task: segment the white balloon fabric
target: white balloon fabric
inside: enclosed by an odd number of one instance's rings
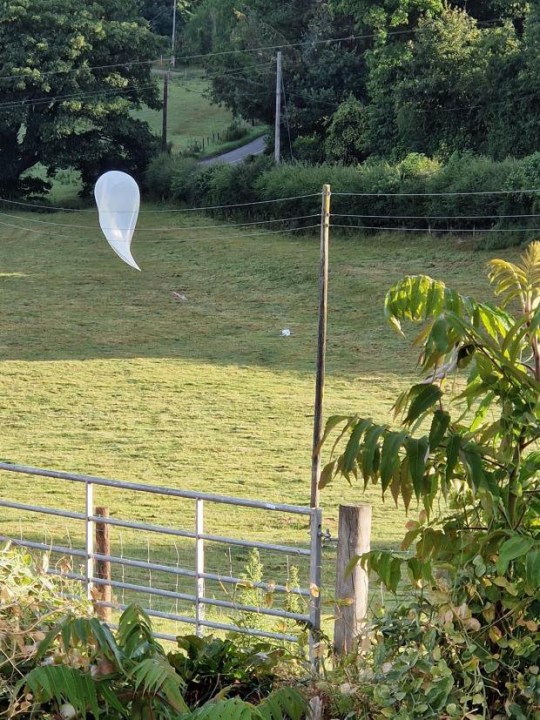
[[[120,171],[108,171],[99,177],[94,188],[94,193],[98,209],[100,226],[109,244],[119,257],[130,266],[140,271],[140,269],[132,255],[130,247],[138,216],[140,201],[140,194],[137,182],[129,175]]]

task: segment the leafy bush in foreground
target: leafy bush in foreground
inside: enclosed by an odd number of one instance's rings
[[[115,634],[97,618],[67,617],[48,633],[39,646],[33,669],[17,684],[18,696],[11,705],[11,716],[32,717],[38,712],[60,713],[61,717],[106,718],[113,720],[146,720],[150,718],[165,720],[221,719],[266,720],[299,720],[305,712],[306,704],[301,694],[294,689],[285,687],[273,689],[275,659],[261,652],[237,650],[231,641],[190,636],[178,639],[180,651],[167,654],[153,636],[150,620],[140,607],[133,605],[124,610]]]
[[[401,549],[414,551],[409,558],[374,550],[361,559],[395,592],[405,571],[416,593],[393,612],[376,621],[373,638],[371,683],[364,688],[379,709],[371,717],[405,720],[477,718],[531,720],[540,718],[540,421],[540,242],[528,246],[519,264],[496,259],[489,263],[489,277],[502,304],[479,303],[426,276],[407,277],[388,290],[385,315],[399,332],[403,321],[424,324],[415,342],[421,349],[420,361],[425,377],[396,399],[395,412],[403,417],[400,429],[355,415],[328,419],[326,437],[341,426],[336,445],[345,437],[345,446],[325,467],[320,480],[323,488],[337,475],[376,484],[409,509],[414,499],[423,506],[417,521],[410,520]],[[448,379],[466,367],[469,373],[463,383],[450,383]]]
[[[13,547],[8,543],[0,551],[0,709],[5,710],[12,700],[13,689],[23,673],[28,671],[35,664],[39,645],[48,631],[68,613],[76,613],[84,617],[91,611],[91,606],[81,594],[81,586],[77,583],[45,574],[45,566],[48,561],[48,556],[44,555],[41,560],[42,566],[38,567],[33,558],[27,551]]]

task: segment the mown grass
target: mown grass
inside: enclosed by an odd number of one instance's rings
[[[232,113],[225,107],[212,103],[209,96],[209,82],[198,72],[188,71],[184,73],[180,71],[171,75],[168,97],[168,140],[172,145],[174,151],[186,150],[198,147],[202,156],[219,154],[244,144],[266,132],[266,126],[248,127],[245,138],[239,143],[230,143],[223,139],[224,132],[233,120]],[[134,115],[147,122],[154,133],[161,137],[162,129],[162,112],[145,108]],[[163,78],[158,76],[158,83],[162,88]]]
[[[319,234],[257,234],[216,222],[182,213],[155,213],[145,205],[133,245],[134,254],[143,271],[139,274],[120,262],[101,238],[93,212],[38,215],[20,214],[0,229],[0,274],[2,309],[0,325],[2,460],[166,486],[305,505],[309,502],[311,444],[317,316]],[[415,375],[415,352],[385,325],[382,309],[385,289],[404,274],[427,272],[466,292],[487,295],[484,265],[490,254],[476,251],[467,243],[445,237],[333,235],[331,243],[330,301],[325,414],[356,412],[388,422],[393,399]],[[224,506],[206,507],[206,533],[306,546],[308,538],[307,522]],[[396,547],[404,533],[405,515],[388,500],[382,503],[378,489],[337,481],[323,492],[324,529],[336,536],[338,503],[373,503],[373,545]],[[189,503],[99,490],[95,504],[108,505],[113,516],[193,530],[193,507]],[[2,497],[80,511],[84,509],[81,487],[5,474],[0,477]],[[113,553],[193,566],[192,542],[159,541],[156,536],[112,530]],[[0,522],[1,533],[82,546],[82,532],[76,523],[5,511]],[[208,545],[209,571],[241,574],[247,552],[229,547],[221,552]],[[265,557],[267,578],[284,583],[288,571],[283,558]],[[325,549],[325,585],[332,594],[334,548]],[[188,590],[193,582],[167,578],[166,587]],[[124,570],[123,580],[141,580],[140,571]],[[209,590],[223,597],[226,590],[218,585]],[[188,301],[177,301],[172,292],[184,293]],[[291,328],[291,337],[280,336],[284,327]]]

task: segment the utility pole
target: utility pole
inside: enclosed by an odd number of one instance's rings
[[[171,55],[169,67],[164,76],[163,95],[163,106],[162,129],[161,150],[166,153],[167,150],[167,130],[168,108],[168,94],[171,68],[175,67],[175,47],[176,25],[176,6],[177,0],[173,0],[172,30],[171,35]]]
[[[162,127],[161,150],[164,154],[167,150],[167,123],[168,101],[168,93],[169,79],[170,71],[169,70],[164,74],[163,95],[163,104]]]
[[[329,245],[330,223],[330,204],[331,190],[330,185],[324,184],[322,192],[320,243],[319,301],[317,354],[315,392],[311,483],[311,493],[310,506],[316,509],[319,505],[319,484],[321,469],[321,463],[320,459],[321,451],[320,446],[322,435],[323,402],[324,396],[327,328],[328,287]]]
[[[277,57],[276,88],[275,122],[275,140],[274,157],[276,164],[280,164],[280,147],[281,107],[282,79],[282,52],[278,50]]]

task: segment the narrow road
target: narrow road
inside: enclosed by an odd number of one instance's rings
[[[266,147],[266,140],[265,136],[262,136],[236,149],[220,155],[200,161],[200,165],[212,165],[217,163],[232,164],[238,164],[245,160],[249,155],[259,155],[263,153]]]

